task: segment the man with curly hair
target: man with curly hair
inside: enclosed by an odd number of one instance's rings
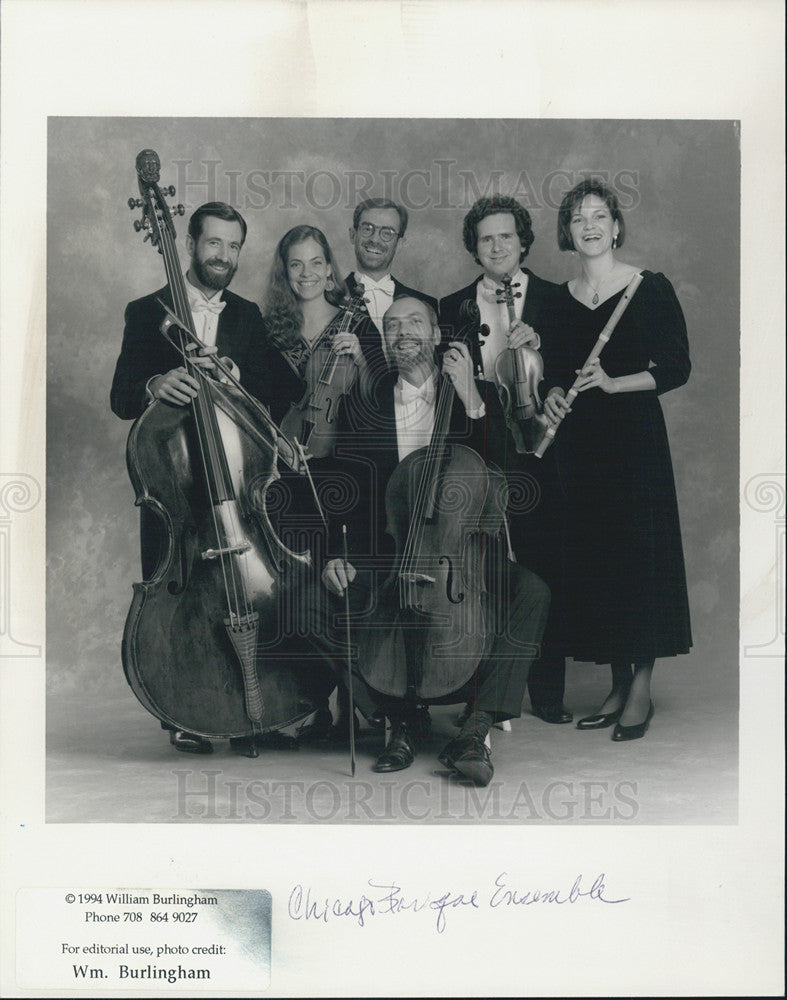
[[[520,203],[510,196],[484,197],[475,202],[463,220],[464,246],[484,271],[469,285],[440,300],[439,313],[444,343],[460,340],[468,344],[478,377],[498,385],[495,363],[502,350],[525,347],[540,348],[539,330],[555,285],[535,275],[523,265],[534,239],[530,214]],[[538,573],[553,588],[553,609],[545,638],[545,654],[532,665],[528,685],[533,713],[546,722],[556,724],[572,722],[572,714],[562,705],[565,685],[565,659],[557,653],[556,644],[549,648],[551,634],[558,640],[559,602],[555,601],[556,546],[560,543],[555,534],[557,495],[551,487],[552,454],[540,462],[529,455],[516,455],[513,442],[509,440],[507,470],[512,490],[532,499],[529,509],[509,512],[512,541],[519,562]],[[510,279],[514,297],[515,322],[511,323],[503,295],[503,279]]]

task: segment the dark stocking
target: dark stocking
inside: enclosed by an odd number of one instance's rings
[[[632,726],[644,722],[649,710],[651,699],[651,679],[654,663],[654,659],[634,664],[634,672],[633,677],[623,713],[620,719],[620,724],[624,726]]]
[[[632,671],[629,663],[613,662],[611,666],[612,678],[612,688],[601,706],[598,710],[598,714],[611,714],[622,708],[626,703],[632,683]]]

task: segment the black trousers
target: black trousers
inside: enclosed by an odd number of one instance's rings
[[[426,701],[446,704],[469,702],[477,709],[496,714],[498,720],[519,717],[531,665],[538,655],[549,608],[549,588],[537,575],[506,559],[500,566],[502,576],[488,579],[484,601],[485,619],[490,625],[482,658],[471,680],[451,695]],[[307,630],[311,634],[312,642],[346,686],[348,678],[346,640],[346,615],[344,598],[333,597],[321,584],[313,589],[306,605],[310,620]],[[349,588],[351,642],[357,637],[357,629],[364,626],[356,622],[373,601],[376,575],[372,570],[359,569]],[[353,666],[353,694],[355,703],[366,716],[382,707],[390,717],[407,710],[407,702],[382,695],[370,688]]]

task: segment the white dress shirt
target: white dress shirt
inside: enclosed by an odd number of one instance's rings
[[[380,335],[383,354],[388,359],[383,330],[383,316],[392,303],[394,295],[394,282],[390,273],[377,282],[368,275],[355,271],[354,276],[356,283],[363,284],[365,292],[364,297],[369,314]]]
[[[400,376],[394,387],[394,403],[399,461],[401,461],[412,452],[428,445],[431,439],[434,423],[437,376],[435,372],[418,388]]]
[[[216,346],[219,316],[226,304],[222,299],[223,290],[216,291],[210,298],[188,280],[187,275],[185,285],[194,323],[194,331],[199,339],[207,346]]]
[[[504,301],[496,302],[497,298],[502,298],[498,291],[502,292],[503,286],[502,282],[491,278],[485,274],[477,285],[476,298],[480,313],[481,323],[489,327],[489,335],[481,341],[481,354],[485,380],[497,383],[495,371],[495,362],[500,353],[507,348],[507,335],[509,331],[509,322],[507,306]],[[513,293],[520,293],[520,297],[514,297],[514,311],[517,319],[521,319],[528,285],[528,277],[519,269],[512,277]]]

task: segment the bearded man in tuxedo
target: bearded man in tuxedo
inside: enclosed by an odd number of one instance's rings
[[[185,284],[197,336],[205,346],[193,361],[209,371],[215,367],[213,357],[218,355],[251,394],[262,399],[264,380],[258,361],[265,328],[259,306],[227,289],[235,274],[247,230],[245,219],[233,208],[224,202],[209,202],[198,208],[190,218],[186,246],[190,257]],[[169,285],[129,303],[125,311],[125,329],[111,389],[111,409],[122,419],[137,419],[154,399],[175,406],[186,406],[197,394],[200,382],[186,370],[181,355],[160,332],[166,314],[162,302],[172,308],[173,300]],[[161,523],[145,504],[140,509],[142,578],[149,579],[159,563],[166,543]],[[212,745],[206,738],[161,724],[170,734],[170,742],[180,752],[211,753]]]

